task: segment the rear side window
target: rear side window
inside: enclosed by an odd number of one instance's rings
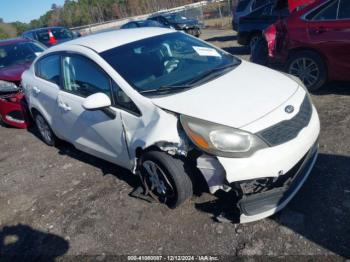
[[[252,0],[243,0],[239,1],[239,2],[237,6],[236,11],[237,12],[241,12],[245,10],[248,6],[251,1]]]
[[[35,68],[37,76],[43,79],[56,84],[59,85],[60,83],[60,56],[58,55],[51,55],[39,60],[36,64]]]
[[[350,19],[350,1],[348,0],[340,0],[339,11],[338,15],[338,19]]]
[[[86,58],[78,55],[64,57],[63,62],[64,89],[64,90],[73,94],[83,97],[87,97],[91,95],[96,93],[101,92],[111,97],[110,86],[110,79],[97,64]]]
[[[321,21],[324,20],[335,20],[337,17],[338,5],[338,1],[330,1],[329,3],[323,6],[322,6],[309,14],[306,18],[309,20]]]

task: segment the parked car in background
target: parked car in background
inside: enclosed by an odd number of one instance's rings
[[[257,59],[262,56],[267,55],[267,60],[261,60],[271,64],[276,64],[284,66],[285,71],[300,78],[310,91],[314,91],[323,86],[327,80],[331,80],[350,81],[350,54],[349,50],[350,46],[350,1],[346,0],[319,0],[303,9],[293,13],[291,16],[272,25],[265,32],[262,47],[258,47],[254,52],[261,53],[263,55],[255,54],[252,57]]]
[[[132,21],[125,24],[121,26],[121,29],[127,29],[143,27],[156,27],[171,28],[166,26],[165,25],[153,20],[140,20],[138,21]]]
[[[252,12],[246,16],[241,17],[239,20],[238,38],[237,40],[239,44],[244,45],[249,45],[251,49],[257,41],[262,37],[263,30],[276,21],[281,18],[289,15],[288,2],[287,0],[279,0],[274,3],[269,3],[262,6],[256,10]]]
[[[34,59],[46,48],[40,44],[31,40],[18,38],[16,39],[11,39],[0,41],[0,118],[3,123],[20,128],[26,128],[29,124],[24,95],[21,88],[21,76],[24,71],[29,68]]]
[[[161,14],[156,14],[148,18],[148,20],[151,20],[156,21],[162,24],[167,27],[176,29],[177,30],[185,31],[186,33],[199,37],[201,33],[201,26],[198,20],[194,19],[189,19],[180,15],[176,13],[165,13]]]
[[[241,45],[248,45],[252,48],[255,44],[262,36],[262,32],[270,25],[274,23],[280,19],[283,19],[296,10],[300,10],[316,0],[275,0],[275,1],[267,3],[251,13],[249,15],[241,17],[239,20],[238,41]]]
[[[70,30],[64,27],[60,27],[57,26],[53,27],[48,27],[35,29],[27,31],[22,34],[22,37],[38,41],[48,47],[68,41],[75,39],[75,38],[80,36],[80,34],[79,33],[75,34]]]
[[[44,52],[23,75],[23,84],[30,110],[44,142],[52,146],[58,137],[71,143],[78,149],[124,167],[139,175],[145,190],[153,197],[173,208],[178,206],[191,196],[198,179],[206,179],[211,194],[221,189],[227,192],[232,190],[236,193],[240,212],[239,222],[250,222],[272,215],[288,204],[307,178],[316,160],[320,125],[317,112],[305,87],[292,77],[239,59],[224,51],[189,35],[162,28],[142,28],[131,30],[121,30],[92,35],[53,47]],[[233,209],[238,203],[232,203]]]
[[[261,7],[271,2],[277,1],[275,0],[239,0],[236,5],[233,6],[232,13],[232,26],[233,30],[237,31],[239,26],[239,18],[247,15]]]

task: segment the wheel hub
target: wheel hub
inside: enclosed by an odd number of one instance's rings
[[[168,181],[164,172],[157,164],[152,161],[147,160],[149,161],[145,161],[142,165],[146,172],[146,177],[148,180],[150,184],[150,190],[155,193],[159,196],[163,196],[164,197],[168,195],[171,188],[172,188],[170,182]]]
[[[289,73],[291,74],[299,77],[307,87],[314,85],[318,80],[319,76],[319,69],[317,65],[313,60],[306,58],[299,58],[292,62],[289,68]]]

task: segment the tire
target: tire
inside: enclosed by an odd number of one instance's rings
[[[251,49],[251,56],[250,61],[257,64],[262,65],[266,65],[267,63],[268,49],[266,40],[264,38],[260,38],[260,39],[255,45],[253,49],[252,51]]]
[[[250,51],[251,49],[252,51],[255,45],[262,37],[261,33],[255,33],[250,37],[249,42]]]
[[[57,139],[51,128],[43,116],[39,113],[35,113],[34,117],[35,123],[38,129],[40,135],[43,141],[49,146],[55,146]]]
[[[169,155],[163,152],[155,151],[148,151],[143,154],[141,158],[140,167],[141,177],[144,184],[146,183],[153,196],[156,196],[160,202],[165,204],[171,208],[176,208],[193,195],[192,183],[184,168],[184,162]],[[158,182],[162,185],[152,189],[152,181],[151,176],[148,170],[152,169],[152,164],[155,164],[157,177],[159,178]],[[162,193],[156,190],[164,191]]]
[[[300,78],[309,91],[315,91],[320,89],[327,81],[327,71],[325,63],[320,55],[312,51],[304,50],[306,51],[301,51],[292,53],[289,58],[286,65],[286,72],[290,74],[294,75]],[[306,70],[308,71],[303,71],[303,67]]]

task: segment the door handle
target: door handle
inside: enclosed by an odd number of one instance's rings
[[[35,86],[33,87],[33,91],[35,94],[39,94],[41,92],[39,88]]]
[[[327,31],[328,30],[324,27],[320,27],[313,29],[311,32],[316,35],[321,34]]]
[[[71,111],[71,106],[70,108],[67,104],[63,104],[65,103],[59,101],[58,103],[58,107],[62,109],[67,112],[67,111]]]

